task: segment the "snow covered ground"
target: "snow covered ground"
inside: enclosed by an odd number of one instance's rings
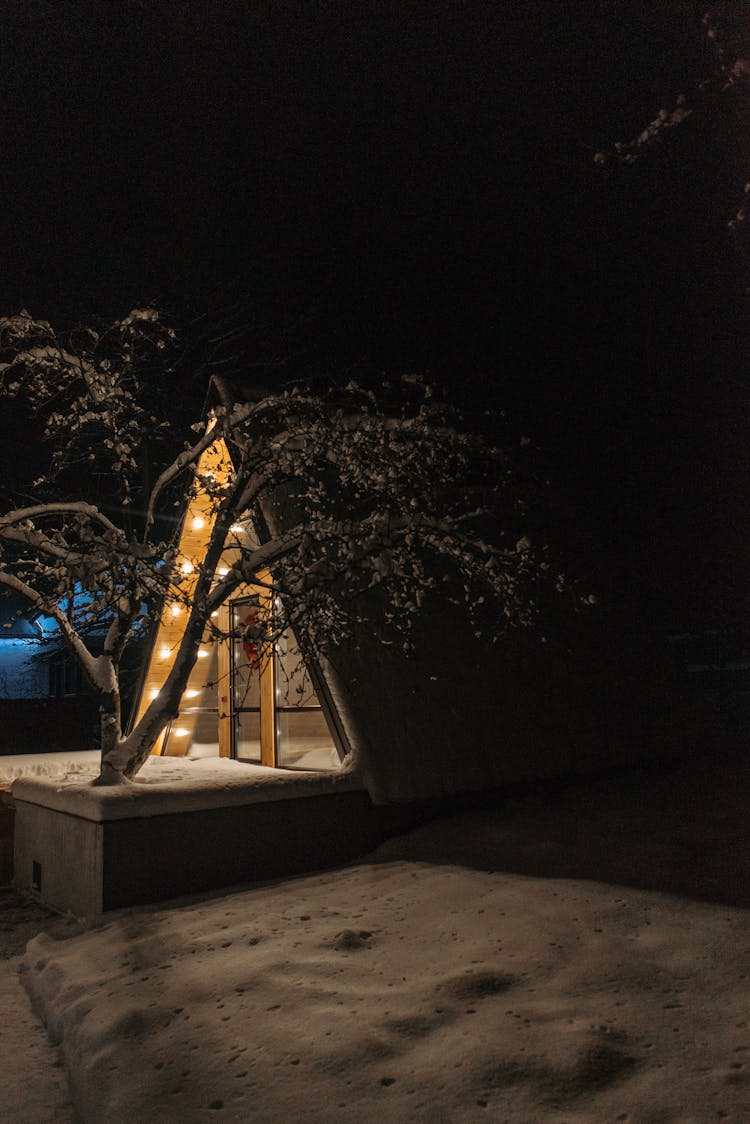
[[[583,782],[427,826],[390,842],[357,866],[160,908],[122,913],[103,927],[59,943],[41,935],[27,947],[24,980],[62,1049],[85,1122],[211,1121],[308,1122],[503,1122],[539,1124],[699,1124],[750,1119],[750,889],[747,815],[748,769],[737,763],[658,775]]]

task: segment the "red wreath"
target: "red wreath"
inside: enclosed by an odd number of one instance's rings
[[[261,661],[261,653],[259,644],[262,634],[262,627],[259,617],[259,608],[253,607],[243,622],[242,646],[250,667],[254,670],[259,670]]]

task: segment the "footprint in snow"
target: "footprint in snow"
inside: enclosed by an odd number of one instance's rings
[[[456,999],[462,1001],[468,1001],[479,1000],[489,996],[501,994],[507,991],[515,985],[517,979],[509,974],[487,971],[476,973],[472,973],[453,978],[438,986],[438,990],[444,989]]]
[[[357,931],[350,929],[346,929],[336,934],[332,942],[332,947],[337,950],[342,951],[353,950],[369,946],[368,942],[372,939],[372,933],[366,930],[361,930]]]

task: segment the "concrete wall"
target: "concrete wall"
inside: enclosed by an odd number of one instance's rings
[[[106,910],[148,903],[246,882],[296,874],[341,864],[366,852],[390,835],[407,829],[435,813],[431,808],[376,809],[362,790],[170,814],[96,822],[21,800],[16,801],[15,885],[51,907],[93,919]],[[35,886],[35,872],[42,880]]]
[[[32,893],[50,907],[82,917],[95,917],[102,911],[103,824],[23,801],[16,801],[14,856],[14,883],[17,889]]]

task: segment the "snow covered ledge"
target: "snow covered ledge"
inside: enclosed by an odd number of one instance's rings
[[[257,879],[302,872],[345,861],[378,843],[383,836],[382,817],[373,807],[354,768],[328,773],[280,771],[217,758],[191,760],[152,757],[132,784],[110,788],[92,786],[92,776],[77,772],[49,778],[21,777],[11,787],[16,810],[14,858],[16,888],[34,893],[44,904],[92,919],[108,910]]]

